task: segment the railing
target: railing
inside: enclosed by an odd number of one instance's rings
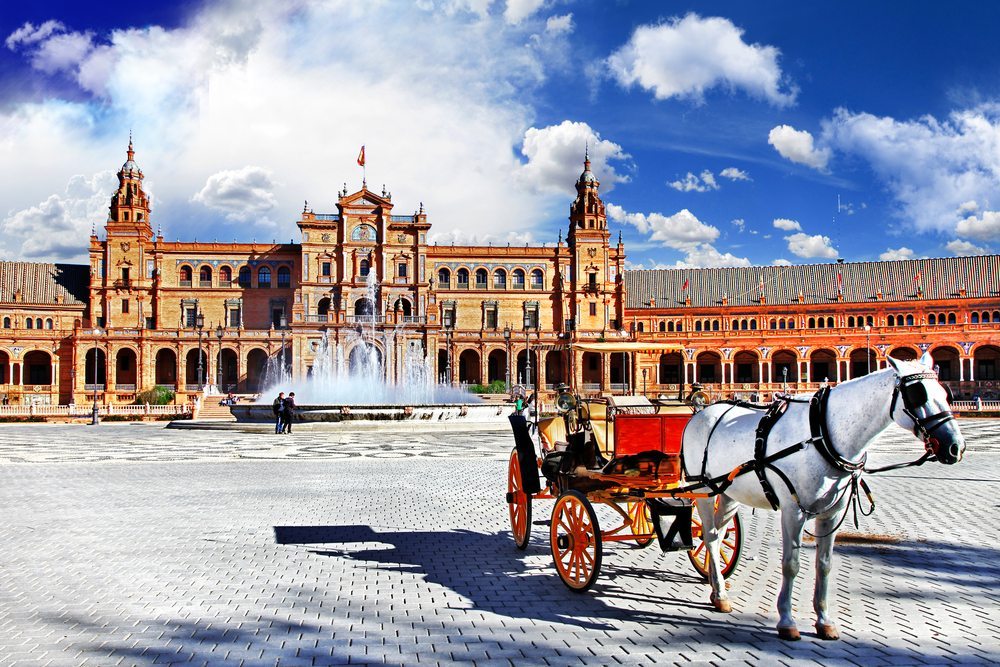
[[[99,391],[105,391],[105,384],[84,384],[84,390],[88,392]]]
[[[992,400],[979,402],[975,401],[956,401],[951,404],[952,410],[960,412],[993,411],[1000,411],[1000,401]]]
[[[426,323],[426,316],[413,315],[409,316],[404,316],[400,319],[403,323],[412,324],[422,324]]]
[[[205,288],[209,288],[213,286],[212,281],[210,280],[199,280],[199,286]]]
[[[488,283],[484,281],[483,282],[477,281],[475,283],[475,288],[481,290],[486,290],[487,288]]]
[[[347,315],[347,323],[361,323],[365,324],[384,323],[385,319],[383,315]]]
[[[414,216],[410,215],[411,216],[403,215],[390,215],[390,222],[411,222],[414,220]]]
[[[232,281],[230,280],[220,280],[219,283],[219,287],[226,288],[228,288],[232,286]]]
[[[335,321],[335,317],[330,314],[310,314],[306,316],[306,322],[316,322],[320,323],[327,322],[331,322]]]
[[[115,391],[122,392],[130,393],[136,391],[136,384],[116,384]]]
[[[204,388],[204,384],[184,384],[185,391],[190,392],[199,392]]]
[[[317,220],[328,221],[340,221],[340,214],[314,214],[314,218]]]
[[[73,417],[86,417],[92,415],[92,403],[81,403],[68,405],[16,405],[0,406],[0,417],[11,416]],[[100,417],[115,414],[148,415],[181,415],[190,413],[190,407],[186,404],[176,405],[123,405],[109,404],[97,406]]]
[[[192,287],[192,281],[190,280],[179,280],[178,283],[179,283],[179,287]]]

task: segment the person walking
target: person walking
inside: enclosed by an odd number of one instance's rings
[[[282,433],[284,402],[285,404],[284,392],[280,392],[272,404],[272,410],[275,416],[275,433],[278,434]]]
[[[291,434],[291,427],[294,416],[295,401],[294,399],[295,393],[291,392],[284,402],[282,412],[283,432],[286,433]]]

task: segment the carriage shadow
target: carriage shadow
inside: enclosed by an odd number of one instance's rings
[[[377,532],[367,525],[344,525],[340,526],[274,526],[276,544],[306,546],[315,555],[373,562],[388,570],[421,574],[426,582],[443,586],[468,600],[475,609],[510,617],[563,623],[591,630],[614,630],[618,621],[677,624],[693,612],[710,613],[707,590],[696,599],[670,596],[661,591],[636,596],[629,593],[636,579],[665,583],[692,584],[701,580],[689,574],[678,575],[667,570],[613,565],[606,561],[600,578],[592,591],[581,595],[565,588],[546,562],[544,567],[528,564],[526,560],[549,555],[549,549],[539,542],[533,543],[522,553],[515,549],[508,533],[481,533],[463,530],[443,531],[399,531]],[[644,607],[656,607],[664,611],[617,607],[607,602],[641,601]],[[727,621],[717,624],[730,632],[740,624]],[[757,641],[763,628],[748,625],[745,629],[754,633]],[[391,546],[371,548],[373,544]]]

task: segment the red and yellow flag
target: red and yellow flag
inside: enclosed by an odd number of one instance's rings
[[[362,145],[357,160],[357,165],[364,167],[365,165],[365,147],[366,146]]]

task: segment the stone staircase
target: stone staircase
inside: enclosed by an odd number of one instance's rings
[[[233,416],[229,406],[223,406],[219,404],[223,397],[219,395],[206,395],[203,399],[201,408],[195,418],[200,421],[235,422],[237,419]],[[241,402],[249,400],[249,395],[240,396]]]

